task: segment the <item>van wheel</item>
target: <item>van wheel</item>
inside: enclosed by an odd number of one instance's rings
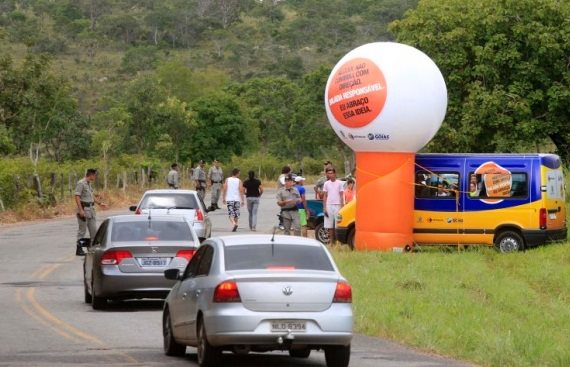
[[[328,229],[324,228],[324,224],[325,223],[321,222],[315,226],[315,238],[319,241],[324,244],[328,244],[329,240]]]
[[[498,252],[505,253],[520,251],[524,250],[524,240],[520,234],[514,231],[504,231],[499,234],[496,238],[494,244]]]
[[[354,247],[355,241],[355,228],[353,228],[349,230],[347,238],[347,243],[350,249],[353,250],[355,249],[355,245]]]

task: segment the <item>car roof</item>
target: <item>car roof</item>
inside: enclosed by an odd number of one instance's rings
[[[121,223],[130,222],[144,222],[148,221],[148,215],[120,215],[109,217],[109,219],[116,223],[121,222]],[[181,222],[186,221],[185,217],[181,215],[153,215],[151,211],[151,221],[162,221],[177,222]]]
[[[189,190],[169,189],[157,189],[153,190],[149,190],[145,191],[144,195],[151,194],[197,194],[197,191],[193,190]]]
[[[321,243],[313,239],[297,236],[293,236],[265,234],[258,234],[254,235],[230,235],[210,238],[210,240],[217,240],[223,243],[224,246],[251,245],[262,245],[271,244],[271,240],[273,236],[273,242],[276,245],[284,244],[289,245],[303,245],[307,246],[322,247]]]

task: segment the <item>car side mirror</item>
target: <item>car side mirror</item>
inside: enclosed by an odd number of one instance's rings
[[[166,279],[173,280],[180,280],[181,278],[180,269],[175,268],[171,268],[164,271],[164,276]]]
[[[91,244],[91,239],[89,238],[82,238],[77,241],[77,246],[80,247],[89,247]]]
[[[130,205],[129,210],[134,212],[135,211],[136,211],[137,206],[131,206]]]

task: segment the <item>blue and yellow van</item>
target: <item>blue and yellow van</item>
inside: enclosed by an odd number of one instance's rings
[[[564,179],[560,157],[552,154],[417,154],[415,164],[415,206],[413,231],[415,244],[477,244],[494,245],[500,252],[511,252],[554,241],[566,240],[567,233]],[[336,236],[341,241],[354,247],[355,220],[355,204],[351,202],[342,208],[337,219]]]

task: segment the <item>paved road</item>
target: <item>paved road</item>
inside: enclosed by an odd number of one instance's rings
[[[197,366],[195,349],[189,347],[185,358],[166,357],[162,352],[161,315],[162,301],[134,301],[115,304],[105,311],[97,312],[83,302],[82,259],[74,256],[74,237],[76,222],[74,217],[22,224],[0,226],[0,366],[99,366],[103,363],[110,366]],[[382,366],[428,367],[435,366],[467,366],[462,363],[420,353],[383,340],[356,335],[353,344],[351,366],[363,367]],[[236,366],[325,366],[323,353],[313,352],[308,360],[294,360],[283,353],[256,354],[247,356],[223,355],[227,365]],[[276,221],[276,207],[273,190],[268,190],[261,202],[258,229],[269,234]],[[210,213],[214,226],[214,235],[228,234],[231,229],[224,209]],[[247,210],[243,211],[239,233],[247,233]],[[106,216],[118,212],[99,212],[99,220]]]

